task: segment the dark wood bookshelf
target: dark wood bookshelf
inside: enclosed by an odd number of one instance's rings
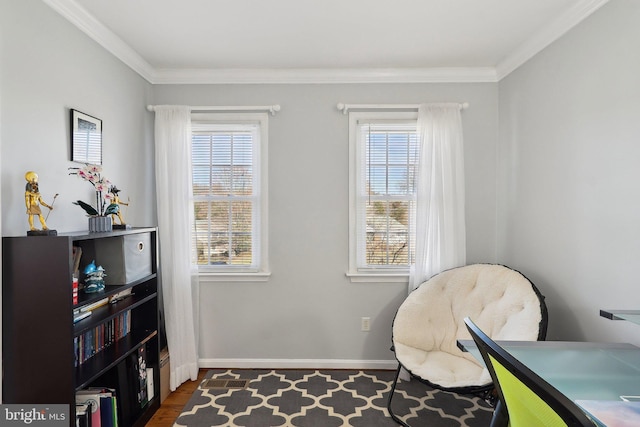
[[[75,426],[75,392],[88,387],[115,388],[118,404],[119,426],[143,426],[160,406],[160,383],[159,284],[157,258],[157,229],[152,227],[146,227],[102,233],[77,232],[73,233],[61,233],[56,236],[3,237],[2,292],[3,403],[32,404],[68,404],[70,409],[70,426]],[[123,255],[95,249],[106,242],[101,239],[121,239],[125,242],[143,235],[151,243],[138,258],[125,258],[124,264],[137,263],[143,266],[143,274],[124,283],[106,286],[104,291],[93,293],[78,292],[78,301],[74,305],[72,288],[73,270],[72,248],[76,246],[82,248],[80,272],[94,259],[97,266],[108,262],[107,257]],[[126,312],[130,320],[130,331],[118,340],[101,346],[97,352],[79,364],[77,357],[77,343],[83,335],[108,322],[118,319]],[[138,403],[135,380],[137,371],[136,357],[142,346],[146,355],[146,367],[153,369],[153,393],[154,397],[145,404]],[[131,294],[116,302],[106,304],[92,310],[88,317],[74,323],[74,311],[131,289]],[[105,267],[107,276],[124,272],[110,271]],[[80,273],[80,282],[85,278]]]

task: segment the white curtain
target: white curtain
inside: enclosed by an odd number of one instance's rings
[[[172,391],[188,379],[196,380],[198,375],[198,360],[196,336],[198,279],[196,266],[192,265],[190,236],[193,225],[192,187],[191,174],[191,121],[190,108],[183,106],[155,106],[155,163],[161,275],[165,321],[170,362],[170,387]]]
[[[419,168],[416,179],[416,217],[414,221],[416,256],[415,263],[412,267],[409,282],[409,293],[430,277],[444,270],[466,264],[465,207],[463,140],[460,104],[424,104],[419,106],[418,121],[417,127],[420,145],[420,155]]]

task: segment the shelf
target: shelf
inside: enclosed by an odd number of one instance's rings
[[[151,227],[136,227],[126,230],[114,230],[110,232],[97,232],[91,233],[86,230],[73,232],[69,232],[59,233],[58,236],[71,238],[73,241],[86,240],[92,240],[104,238],[128,235],[138,233],[151,232],[155,232],[157,228]]]
[[[152,338],[157,336],[158,330],[152,331],[133,331],[110,346],[97,353],[81,365],[76,368],[76,389],[81,389],[88,386],[91,382],[123,360]]]
[[[144,427],[152,417],[155,412],[159,409],[161,404],[159,395],[153,398],[145,407],[143,412],[140,416],[140,418],[136,421],[132,427]]]
[[[74,309],[96,302],[106,297],[112,296],[127,289],[131,288],[157,277],[156,272],[148,276],[131,282],[127,284],[117,285],[106,285],[104,291],[87,294],[80,290],[78,294],[78,303],[74,305]]]
[[[86,331],[95,327],[116,317],[120,314],[156,298],[157,294],[153,293],[148,295],[140,296],[133,295],[122,300],[114,304],[109,303],[94,310],[92,310],[92,314],[74,324],[74,337],[80,335]]]

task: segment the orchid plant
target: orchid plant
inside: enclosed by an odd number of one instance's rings
[[[80,200],[73,203],[84,209],[89,216],[105,216],[118,213],[118,204],[112,203],[109,191],[111,184],[109,180],[102,175],[102,168],[100,165],[87,164],[80,168],[75,167],[67,169],[71,170],[70,175],[76,175],[80,178],[90,183],[95,189],[96,204],[95,208],[89,204]]]

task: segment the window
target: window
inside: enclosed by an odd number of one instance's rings
[[[256,280],[259,276],[268,277],[266,225],[267,221],[266,196],[267,174],[266,166],[267,130],[267,114],[240,114],[208,113],[210,114],[192,114],[192,174],[195,226],[191,242],[195,246],[196,262],[201,273],[219,276],[222,280],[239,279]]]
[[[414,177],[418,160],[417,113],[395,112],[350,112],[350,264],[348,274],[353,281],[376,281],[381,276],[387,281],[406,281],[410,267],[414,260],[414,242],[410,231],[414,207]]]

